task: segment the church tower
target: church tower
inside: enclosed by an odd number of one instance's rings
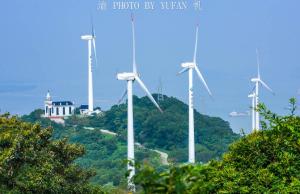
[[[50,91],[48,90],[45,101],[45,117],[51,117],[52,113],[53,115],[52,99],[50,93]]]

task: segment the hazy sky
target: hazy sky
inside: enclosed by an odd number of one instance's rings
[[[219,116],[230,122],[232,127],[237,131],[241,128],[250,129],[250,117],[232,118],[228,116],[231,111],[245,112],[249,109],[251,101],[247,96],[253,88],[250,78],[256,75],[256,56],[255,49],[259,48],[261,52],[261,72],[263,80],[276,92],[275,97],[265,89],[261,89],[261,100],[276,112],[284,114],[290,97],[299,96],[300,48],[300,0],[202,0],[202,12],[195,11],[190,0],[186,10],[162,10],[157,0],[155,10],[119,10],[114,10],[111,6],[114,1],[110,0],[106,11],[97,10],[98,0],[43,0],[0,0],[0,104],[1,112],[8,111],[14,114],[23,114],[42,107],[47,90],[51,90],[54,100],[72,100],[78,105],[87,103],[87,43],[79,37],[91,31],[90,15],[93,15],[97,38],[98,66],[94,71],[94,84],[95,104],[105,109],[116,103],[124,90],[126,83],[116,80],[116,72],[131,70],[132,54],[130,14],[134,12],[136,19],[137,58],[138,69],[144,82],[152,92],[156,92],[161,76],[164,94],[177,97],[187,103],[188,89],[187,74],[177,77],[176,73],[181,69],[180,63],[192,60],[195,35],[195,25],[200,24],[198,58],[199,66],[214,96],[212,101],[199,80],[195,76],[195,108],[202,113],[214,116]],[[139,86],[134,86],[134,93],[140,96],[144,95]],[[141,5],[145,0],[140,0]]]

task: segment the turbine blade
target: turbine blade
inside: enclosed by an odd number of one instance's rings
[[[94,35],[92,40],[93,42],[94,55],[95,57],[96,67],[98,67],[98,62],[96,48],[95,37]]]
[[[258,70],[257,68],[258,74],[258,78],[260,78],[260,64],[259,55],[259,51],[260,50],[256,49],[257,62],[257,66]]]
[[[260,79],[259,82],[268,90],[274,95],[275,95],[274,91],[263,81]]]
[[[134,17],[132,13],[131,17],[132,25],[132,40],[133,44],[132,42],[133,50],[133,72],[136,73],[137,73],[136,60],[136,50],[135,45],[136,47],[135,42],[135,32]]]
[[[144,91],[147,95],[148,97],[152,102],[159,110],[161,112],[163,112],[160,107],[151,94],[145,85],[142,81],[137,75],[135,78],[135,79],[139,84]]]
[[[127,88],[126,88],[121,98],[119,99],[117,104],[120,105],[121,103],[124,99],[127,94]]]
[[[92,36],[95,37],[95,31],[94,27],[93,18],[91,19],[92,27]]]
[[[177,73],[177,75],[183,74],[185,72],[189,70],[189,68],[183,68],[182,70]]]
[[[91,20],[92,30],[92,41],[94,53],[96,65],[97,68],[98,66],[98,62],[96,48],[95,38],[96,40],[95,31],[93,20],[93,16],[91,16]]]
[[[196,31],[196,37],[195,44],[194,53],[193,62],[196,63],[197,52],[198,42],[198,33],[199,27],[197,24]]]
[[[93,15],[91,15],[91,20],[92,32],[92,36],[94,36],[94,26],[93,19]]]
[[[204,85],[210,96],[212,96],[212,94],[205,80],[198,67],[196,66],[198,65],[195,65],[195,69],[200,79]]]

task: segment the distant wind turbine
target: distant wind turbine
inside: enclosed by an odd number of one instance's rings
[[[87,40],[88,42],[88,109],[89,113],[87,114],[91,114],[94,110],[94,106],[93,91],[93,81],[92,56],[92,48],[93,46],[93,50],[96,64],[97,67],[97,59],[96,46],[95,39],[96,39],[94,27],[94,26],[92,21],[92,34],[90,35],[85,35],[81,36],[82,41],[83,40]]]
[[[133,164],[128,163],[128,169],[130,172],[128,179],[128,189],[134,192],[135,190],[135,186],[133,182],[132,183],[132,178],[135,174],[134,159],[134,136],[133,115],[133,101],[132,97],[133,93],[133,89],[132,86],[134,81],[138,81],[137,82],[141,87],[156,107],[162,112],[161,108],[159,106],[145,85],[140,78],[138,73],[137,71],[135,54],[135,34],[134,19],[132,15],[132,21],[131,19],[132,25],[133,57],[133,72],[126,72],[117,74],[117,79],[127,81],[127,89],[122,97],[123,99],[126,95],[128,96],[127,103],[127,112],[128,116],[127,121],[128,121],[127,125],[128,135],[128,161],[132,162]]]
[[[188,158],[189,163],[195,163],[195,147],[194,128],[194,114],[193,95],[193,70],[195,70],[198,76],[204,85],[210,96],[212,96],[212,94],[206,82],[197,65],[196,59],[197,55],[198,39],[198,33],[199,27],[197,24],[196,33],[196,38],[194,52],[193,62],[182,63],[181,65],[183,68],[178,74],[178,75],[183,73],[187,71],[189,72],[189,160]]]
[[[254,117],[255,124],[254,128],[251,130],[260,130],[260,116],[259,111],[257,111],[258,106],[259,102],[259,86],[260,84],[268,90],[274,95],[274,93],[272,89],[261,79],[260,72],[260,67],[259,54],[258,49],[256,49],[257,59],[257,65],[258,71],[257,76],[256,78],[252,78],[251,81],[255,83],[255,90],[252,96],[253,97],[255,102],[254,103],[255,106],[252,107],[252,113],[256,112],[255,113],[255,119]],[[253,119],[252,117],[252,121],[253,123]]]

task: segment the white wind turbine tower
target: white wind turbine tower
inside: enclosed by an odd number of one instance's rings
[[[268,90],[274,95],[274,93],[272,89],[261,79],[260,72],[260,67],[259,54],[258,49],[256,49],[257,59],[257,65],[258,71],[257,76],[256,78],[252,78],[251,81],[255,83],[255,90],[253,94],[254,102],[255,106],[252,107],[252,113],[256,112],[255,113],[255,118],[253,119],[252,117],[252,122],[253,120],[255,121],[255,125],[253,129],[254,130],[260,130],[260,115],[258,111],[257,110],[259,102],[259,86],[260,84]]]
[[[255,92],[252,93],[247,96],[250,98],[252,98],[251,114],[252,120],[252,131],[256,130],[255,129],[255,100],[256,96],[255,98]]]
[[[210,96],[212,96],[211,92],[206,82],[197,65],[196,59],[197,55],[198,39],[198,35],[199,27],[197,24],[196,32],[196,36],[194,52],[193,62],[182,63],[181,66],[184,68],[177,74],[181,74],[187,71],[189,72],[189,160],[188,158],[189,163],[195,163],[195,146],[194,127],[194,116],[193,97],[193,70],[195,70],[198,76],[204,85]]]
[[[149,98],[158,109],[162,112],[162,111],[157,103],[145,85],[140,78],[138,73],[137,71],[135,53],[135,33],[134,20],[132,16],[132,25],[133,57],[133,72],[126,72],[117,74],[117,79],[127,81],[127,89],[119,102],[127,95],[128,96],[127,103],[127,116],[128,124],[127,122],[128,137],[127,142],[128,140],[128,159],[132,164],[128,163],[128,169],[130,172],[128,179],[128,189],[134,192],[135,190],[135,186],[133,182],[132,183],[132,178],[135,174],[134,159],[134,136],[133,115],[133,101],[132,97],[133,93],[133,89],[132,86],[134,81],[138,81],[137,82],[141,87]]]
[[[97,65],[97,60],[96,47],[95,40],[96,38],[93,23],[92,24],[92,34],[90,35],[85,35],[81,36],[81,39],[84,40],[88,41],[88,114],[89,114],[93,113],[94,109],[93,89],[93,78],[92,57],[92,45],[93,47],[94,54],[95,56],[95,61]]]

